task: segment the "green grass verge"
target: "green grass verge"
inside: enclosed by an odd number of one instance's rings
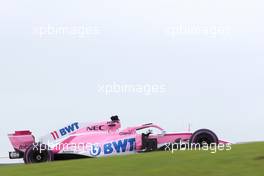
[[[89,175],[100,176],[142,176],[140,175],[149,176],[182,176],[180,175],[189,176],[264,176],[264,143],[252,143],[250,144],[245,144],[233,145],[231,151],[218,151],[217,153],[213,154],[207,151],[178,151],[173,154],[168,152],[157,152],[137,154],[135,155],[110,157],[104,158],[63,161],[54,162],[39,164],[23,165],[25,164],[16,165],[0,166],[0,176],[85,176]]]

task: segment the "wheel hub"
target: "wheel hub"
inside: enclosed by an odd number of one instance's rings
[[[36,158],[39,162],[42,158],[41,155],[37,155]]]

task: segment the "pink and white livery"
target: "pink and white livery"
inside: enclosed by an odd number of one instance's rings
[[[78,158],[93,157],[98,157],[116,155],[137,153],[140,152],[160,150],[164,150],[169,147],[180,142],[191,144],[214,144],[225,143],[224,141],[220,141],[216,135],[211,131],[206,129],[202,129],[192,133],[172,133],[168,134],[159,126],[151,123],[120,130],[121,124],[118,116],[112,116],[110,121],[95,123],[81,123],[75,122],[57,130],[53,131],[41,138],[39,142],[36,142],[34,137],[30,131],[15,131],[15,133],[7,135],[15,151],[13,152],[9,152],[10,159],[14,159],[23,158],[25,163],[34,163]]]

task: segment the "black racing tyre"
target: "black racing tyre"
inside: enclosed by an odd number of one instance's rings
[[[208,146],[209,145],[213,144],[218,145],[219,141],[217,135],[213,132],[211,130],[205,129],[200,129],[193,133],[189,141],[191,145],[194,144],[198,144],[203,145],[205,142]]]
[[[54,156],[52,151],[50,150],[49,149],[47,145],[43,144],[33,144],[27,148],[24,154],[24,158],[23,158],[25,163],[28,164],[33,163],[37,163],[53,161],[54,160]]]

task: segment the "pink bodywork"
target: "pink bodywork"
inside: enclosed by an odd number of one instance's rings
[[[45,136],[41,138],[40,142],[48,145],[52,149],[53,153],[58,154],[62,153],[65,154],[76,154],[83,155],[91,157],[95,157],[112,155],[130,153],[135,153],[141,150],[142,146],[142,134],[140,134],[136,131],[148,128],[155,128],[162,132],[159,134],[151,134],[149,138],[156,138],[159,146],[166,145],[164,144],[175,142],[176,139],[180,139],[184,141],[188,141],[193,133],[176,133],[166,134],[164,130],[160,127],[156,125],[152,124],[148,124],[127,128],[120,131],[121,125],[119,121],[108,121],[104,122],[89,124],[83,124],[75,123],[59,130],[55,130]],[[12,145],[16,151],[25,152],[26,148],[33,143],[35,143],[35,139],[30,131],[17,131],[13,134],[8,135]],[[88,144],[93,147],[88,149],[82,150],[77,150],[73,146],[77,144]],[[59,147],[64,144],[68,145],[67,149]],[[224,141],[218,141],[221,143],[227,143]],[[122,145],[124,147],[124,151],[121,150]],[[113,149],[113,151],[105,150],[107,149]],[[66,130],[72,130],[66,133]]]

